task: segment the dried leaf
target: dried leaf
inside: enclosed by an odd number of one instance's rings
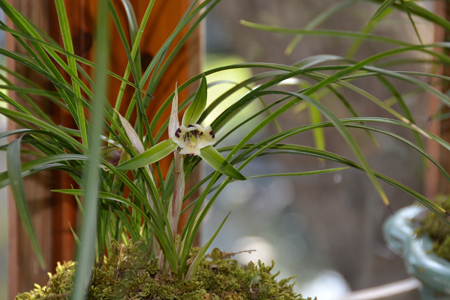
[[[138,135],[131,124],[118,112],[116,111],[126,132],[127,135],[138,154],[142,154],[145,150],[144,146]]]
[[[175,94],[172,102],[172,106],[169,124],[168,130],[169,136],[169,138],[173,138],[173,135],[174,137],[176,131],[180,126],[178,115],[178,93],[177,84],[175,84]]]

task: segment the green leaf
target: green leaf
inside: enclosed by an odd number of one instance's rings
[[[318,102],[308,97],[303,97],[303,99],[316,107],[320,111],[332,122],[335,127],[341,134],[353,151],[358,158],[366,173],[376,189],[385,205],[389,205],[389,202],[385,193],[375,176],[373,171],[358,145],[352,136],[335,115],[330,111]],[[312,92],[315,87],[317,87],[321,84],[319,83],[311,89],[307,92]],[[302,94],[297,96],[302,97]],[[326,82],[325,80],[320,83]]]
[[[276,144],[280,141],[296,134],[319,127],[327,127],[333,125],[327,122],[321,124],[304,126],[298,127],[273,136],[261,141],[257,144],[252,145],[248,144],[244,147],[246,150],[233,160],[234,164],[244,161],[244,166],[253,158],[257,156],[284,153],[292,154],[293,149],[302,149],[300,154],[304,154],[308,155],[313,151],[315,157],[329,159],[322,153],[330,153],[313,148],[294,145],[288,145]],[[414,130],[418,129],[399,121],[388,119],[371,117],[373,118],[354,118],[341,120],[345,126],[356,128],[361,128],[367,130],[373,130],[380,133],[388,135],[406,143],[426,157],[438,167],[444,176],[450,179],[450,177],[443,167],[439,164],[423,150],[409,141],[397,135],[388,132],[384,130],[352,123],[356,122],[361,124],[365,122],[380,122],[400,126]],[[427,199],[425,198],[416,197],[417,193],[408,191],[406,192],[414,197],[436,213],[444,219],[443,215],[446,211],[438,207]],[[436,136],[428,132],[423,132],[433,140],[450,151],[450,144]],[[256,148],[261,148],[258,152],[248,157],[244,157]],[[231,146],[220,149],[222,151],[231,151],[235,146]],[[261,151],[269,148],[272,149],[277,149],[276,151],[266,152]],[[407,190],[396,184],[392,184],[403,191]],[[331,159],[334,161],[348,164],[339,159]],[[288,150],[286,151],[280,151],[281,148]],[[375,171],[375,175],[380,178],[378,174]],[[309,149],[307,154],[304,149]],[[381,179],[389,183],[390,182],[382,178]],[[221,184],[221,189],[225,186]],[[316,154],[321,151],[322,154]],[[355,166],[347,164],[352,167]],[[391,178],[385,177],[389,180]],[[209,179],[207,176],[205,179]],[[208,193],[212,191],[211,189]]]
[[[378,9],[372,17],[369,22],[370,23],[376,20],[379,16],[383,14],[385,10],[389,9],[395,2],[397,0],[385,0],[381,6]]]
[[[123,163],[116,168],[122,170],[130,170],[140,168],[149,165],[158,161],[165,157],[174,151],[178,146],[172,139],[168,139],[157,144],[149,149],[143,153]]]
[[[360,33],[365,34],[370,34],[376,27],[384,19],[391,14],[392,10],[385,10],[376,20],[370,23],[365,25],[360,31]],[[359,38],[358,40],[357,38],[349,48],[345,56],[346,58],[350,59],[354,57],[354,56],[365,40],[363,38]]]
[[[183,116],[182,123],[185,127],[191,124],[195,124],[198,120],[206,107],[207,101],[207,82],[206,78],[204,74],[202,74],[202,78],[199,86],[196,92],[195,97],[191,105],[187,109]]]
[[[141,23],[134,39],[131,52],[131,58],[132,60],[128,62],[127,66],[125,71],[124,78],[128,79],[131,71],[131,66],[133,61],[137,61],[137,55],[140,51],[140,42],[145,28],[153,7],[156,0],[151,0],[147,7],[145,12],[141,20]],[[125,90],[126,84],[122,81],[115,103],[114,109],[119,112]],[[115,113],[112,119],[116,120],[117,116]],[[127,13],[131,13],[131,10],[127,10]],[[130,29],[130,32],[134,30]],[[133,106],[130,104],[131,108]],[[132,36],[133,39],[133,33]],[[125,46],[126,49],[126,45]]]
[[[225,218],[217,229],[213,235],[203,247],[196,257],[193,262],[190,266],[186,276],[186,280],[190,280],[195,274],[195,272],[197,269],[201,261],[209,247],[221,229],[228,218],[231,212],[225,217]]]
[[[315,28],[319,25],[328,19],[337,12],[351,5],[357,1],[358,0],[348,0],[336,4],[336,5],[330,7],[317,16],[310,22],[303,29],[310,30]],[[297,35],[291,42],[286,49],[285,52],[286,55],[290,55],[296,46],[301,40],[303,37],[303,35]]]
[[[166,41],[166,42],[160,49],[145,72],[141,81],[145,83],[152,70],[157,65],[162,65],[159,69],[157,76],[152,76],[147,91],[152,94],[168,67],[181,49],[183,45],[187,41],[189,37],[200,23],[208,14],[221,0],[206,0],[204,1],[199,1],[198,5],[195,5],[198,1],[192,1],[188,10],[180,21],[177,27],[172,34]],[[168,57],[164,59],[165,55],[169,52],[170,43],[173,43],[175,37],[179,34],[181,29],[191,21],[194,16],[196,18],[190,23],[192,24],[186,31],[186,32],[178,42]]]
[[[86,297],[95,257],[95,244],[97,231],[98,211],[99,173],[98,163],[101,161],[100,152],[102,128],[104,121],[103,117],[104,111],[105,95],[107,91],[108,81],[106,70],[108,65],[109,57],[108,53],[110,53],[108,35],[109,29],[107,5],[109,1],[105,0],[100,0],[97,4],[97,19],[96,30],[97,36],[95,58],[97,64],[97,68],[95,74],[95,82],[96,86],[92,113],[90,118],[91,126],[91,134],[89,137],[89,160],[84,170],[85,187],[86,191],[84,205],[85,212],[81,224],[81,244],[77,256],[77,268],[74,281],[74,287],[71,299],[76,300],[84,300]]]
[[[404,2],[406,1],[400,0],[401,3],[403,7],[406,12],[411,23],[418,38],[421,45],[422,44],[423,46],[423,42],[421,38],[418,30],[414,20],[408,7],[407,3]]]
[[[323,150],[325,150],[325,144],[326,146],[325,139],[325,134],[323,129],[322,128],[318,128],[313,130],[313,135],[314,141],[316,148]],[[309,110],[310,122],[313,124],[317,124],[322,122],[322,116],[320,111],[313,105],[309,105]]]
[[[31,218],[26,201],[21,172],[21,165],[20,152],[21,138],[13,141],[9,144],[7,151],[7,161],[8,173],[10,180],[10,185],[16,206],[17,211],[23,226],[28,236],[39,263],[42,269],[46,270],[46,265],[43,254],[38,241]]]
[[[277,145],[273,145],[272,149],[280,149],[272,152],[267,152],[261,155],[276,154],[286,153],[289,154],[297,154],[314,156],[341,163],[357,169],[364,170],[362,166],[354,162],[336,154],[329,152],[317,149],[310,147],[294,145],[284,144],[279,144]],[[419,193],[404,185],[384,175],[374,171],[375,176],[380,179],[402,191],[411,196],[435,213],[443,220],[449,224],[450,222],[445,217],[446,211]]]
[[[80,161],[89,159],[86,156],[74,154],[63,154],[59,155],[50,155],[31,161],[21,164],[21,174],[20,172],[22,178],[43,170],[50,169],[58,169],[65,166],[70,167],[67,165],[61,164],[61,162],[76,161]],[[10,176],[9,172],[2,172],[0,175],[0,188],[4,187],[5,185],[10,184]]]
[[[139,27],[136,16],[135,12],[131,3],[129,0],[123,0],[121,1],[125,10],[131,39],[131,44],[134,45],[134,41],[135,42],[139,32]],[[137,73],[137,74],[141,74],[141,57],[140,52],[138,47],[138,51],[136,56],[132,56],[134,60],[135,69]]]
[[[163,231],[162,220],[157,216],[153,210],[148,210],[146,214],[138,205],[137,205],[124,197],[107,192],[99,192],[97,197],[109,200],[114,201],[131,207],[134,211],[138,213],[140,217],[143,217],[148,224],[152,224],[154,230],[162,247],[165,251],[166,255],[168,253],[167,257],[170,261],[171,265],[175,265],[174,257],[175,258],[177,257],[170,253],[171,250],[166,233]],[[72,189],[61,189],[59,190],[53,190],[53,192],[62,193],[71,195],[84,196],[85,192],[84,190]],[[132,224],[127,222],[127,215],[120,216],[122,209],[118,209],[120,210],[115,210],[119,215],[124,222],[128,229],[132,230]],[[138,228],[140,228],[141,223],[141,219],[139,217]],[[130,184],[129,187],[135,187],[134,185]]]
[[[393,84],[387,79],[382,76],[378,76],[377,78],[381,81],[380,82],[384,84],[385,86],[396,100],[398,104],[403,112],[405,116],[412,124],[416,124],[416,123],[412,114],[410,110],[406,104],[402,96],[395,86],[394,84]],[[417,143],[423,150],[425,147],[419,133],[420,132],[414,131],[413,132]],[[428,166],[427,164],[427,160],[425,159],[426,166]]]
[[[249,176],[248,175],[247,179],[261,178],[266,177],[276,177],[297,176],[306,176],[320,174],[334,172],[341,171],[349,168],[345,167],[342,167],[340,168],[333,168],[320,170],[301,172],[285,173],[269,174],[265,174]]]
[[[351,114],[351,115],[355,117],[359,117],[359,115],[350,103],[343,94],[337,91],[337,89],[332,87],[333,86],[328,86],[327,89],[337,97]],[[375,137],[370,131],[366,131],[369,137],[374,143],[378,148],[380,146],[379,143]]]
[[[423,7],[419,4],[417,4],[411,1],[408,2],[408,7],[411,13],[431,22],[446,29],[447,31],[450,30],[450,21],[446,20],[445,18],[441,17],[435,13],[432,12]],[[399,10],[403,10],[404,9],[402,5],[401,4],[393,3],[392,6]],[[382,0],[364,0],[367,1],[372,2],[381,3],[384,1]]]
[[[69,221],[69,226],[75,241],[77,245],[77,247],[80,247],[80,241],[78,236],[74,230],[73,229]]]
[[[311,94],[315,92],[325,85],[330,83],[330,79],[334,76],[338,77],[344,71],[340,71],[315,85],[304,94],[278,91],[268,91],[260,92],[261,94],[281,94],[290,95],[298,99],[293,100],[281,107],[257,126],[244,138],[240,142],[229,155],[229,156],[235,153],[255,134],[269,122],[270,122],[272,118],[281,114],[285,111],[299,102],[303,99],[316,107],[324,115],[331,121],[347,142],[359,159],[377,191],[385,204],[388,205],[389,203],[385,194],[379,183],[373,174],[373,172],[356,142],[347,130],[333,113],[318,102],[306,95]],[[271,82],[269,82],[259,87],[258,89],[262,89]],[[282,81],[284,77],[283,75],[276,80]],[[346,70],[359,66],[357,64],[349,68]],[[244,98],[239,101],[245,101],[245,96]],[[244,166],[240,166],[241,169]]]
[[[62,36],[65,49],[70,53],[74,54],[74,50],[73,45],[69,23],[64,2],[63,0],[55,0],[56,7]],[[81,99],[81,94],[79,85],[77,84],[75,80],[72,80],[73,90],[77,99],[75,104],[80,131],[83,143],[87,146],[88,140],[87,133],[86,122],[83,105]],[[75,59],[71,57],[67,57],[68,64],[70,69],[76,77],[78,75],[77,70],[76,63]]]
[[[201,150],[201,157],[212,167],[217,171],[232,178],[242,180],[246,180],[246,178],[230,164],[221,155],[215,148],[211,146],[207,146]]]

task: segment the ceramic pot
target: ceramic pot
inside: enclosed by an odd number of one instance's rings
[[[422,214],[427,211],[427,208],[420,206],[414,205],[403,208],[390,217],[384,224],[383,233],[388,247],[395,253],[403,258],[408,273],[421,281],[424,288],[422,292],[423,299],[434,299],[434,292],[436,291],[450,296],[450,262],[438,256],[432,252],[433,244],[431,238],[427,235],[423,234],[419,237],[415,232],[419,225],[411,219],[418,218]]]

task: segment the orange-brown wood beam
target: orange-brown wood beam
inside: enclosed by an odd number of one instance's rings
[[[430,164],[429,168],[425,174],[425,196],[432,199],[439,193],[450,194],[450,185],[448,181],[434,165]],[[439,162],[443,166],[445,170],[450,170],[450,153],[433,141],[427,140],[427,152]],[[443,138],[445,141],[450,142],[450,119],[439,121],[432,121],[429,128],[430,132]],[[435,13],[444,18],[450,21],[450,4],[446,1],[436,1],[434,8]],[[435,25],[434,28],[434,38],[435,42],[450,41],[450,33],[445,31],[441,26]],[[440,101],[435,96],[430,96],[429,107],[429,114],[430,118],[436,113],[440,105]],[[450,85],[444,82],[433,79],[432,82],[439,84],[439,86],[442,92],[447,93],[450,87]],[[450,65],[443,65],[439,68],[438,73],[446,76],[450,76]],[[450,112],[450,108],[446,107],[440,113],[446,113]],[[444,54],[449,55],[448,49],[444,49]],[[436,51],[443,51],[439,47]]]
[[[33,287],[34,282],[43,283],[47,280],[46,271],[41,269],[33,252],[31,245],[15,210],[15,206],[11,192],[9,192],[8,199],[9,220],[8,275],[8,298],[12,300],[17,292],[26,288],[29,289]],[[36,232],[37,237],[43,250],[45,260],[49,263],[52,253],[52,249],[51,245],[52,241],[50,232],[52,211],[51,210],[51,201],[49,189],[51,181],[50,172],[46,171],[28,177],[24,179],[24,187],[29,209]],[[36,1],[28,0],[16,1],[10,0],[8,1],[22,12],[32,21],[45,30],[48,28],[47,10],[42,4],[33,8],[31,4]],[[22,65],[7,59],[8,67],[32,80],[34,82],[43,86],[47,86],[47,81],[41,76]],[[20,53],[26,53],[23,49],[19,47],[12,37],[6,34],[6,47],[10,50],[16,51]],[[47,105],[46,100],[41,97],[32,97],[35,102],[45,109]],[[10,96],[15,100],[26,106],[16,93],[10,93]],[[16,128],[14,123],[8,122],[8,129]],[[23,161],[30,160],[31,157],[25,155],[21,157]],[[22,85],[12,77],[9,79],[19,85]],[[13,27],[8,19],[7,24]]]
[[[440,122],[440,132],[439,136],[446,141],[450,143],[450,119],[446,118]],[[437,5],[436,12],[442,14],[446,20],[450,20],[450,3],[447,1],[443,1],[440,4],[438,0],[435,5]],[[449,151],[440,147],[440,152],[441,150],[439,161],[445,170],[450,170],[450,155]],[[446,178],[441,175],[439,182],[439,192],[441,193],[450,194],[450,184]],[[450,41],[450,32],[444,31],[441,27],[440,31],[442,36],[440,41]],[[450,65],[442,65],[442,75],[446,76],[450,76]],[[450,88],[448,82],[444,81],[441,88],[442,92],[447,93]],[[445,106],[442,113],[450,113],[450,107]],[[450,55],[450,51],[444,47],[443,51],[446,56]]]
[[[40,182],[27,183],[33,178],[26,179],[28,201],[40,194],[41,203],[31,212],[49,267],[49,271],[53,271],[58,261],[66,261],[74,258],[74,242],[69,223],[76,228],[76,203],[71,196],[49,194],[49,190],[55,188],[68,188],[74,183],[68,175],[54,172],[52,178],[48,177],[42,177]],[[9,270],[9,299],[13,299],[17,293],[31,290],[34,283],[45,285],[48,279],[47,275],[38,267],[27,238],[23,233],[13,205],[10,205]],[[190,4],[191,0],[158,0],[155,4],[142,39],[141,46],[142,67],[145,69],[159,48],[171,33]],[[201,42],[200,30],[197,30],[182,48],[169,67],[155,91],[146,116],[151,119],[162,103],[173,92],[176,82],[181,83],[200,72]],[[76,55],[92,60],[95,45],[94,32],[96,1],[90,0],[65,0]],[[8,0],[21,12],[48,32],[52,38],[62,44],[56,12],[53,1],[17,0]],[[110,37],[111,42],[110,67],[112,72],[123,75],[127,64],[127,58],[116,29],[112,26]],[[75,127],[74,121],[68,113],[55,107],[47,106],[49,113],[58,124],[69,127]],[[150,0],[131,0],[139,24]],[[121,83],[117,80],[112,79],[110,83],[109,100],[114,103]],[[133,94],[133,88],[127,88],[120,112],[125,113],[127,105]],[[121,19],[125,21],[125,14],[120,0],[113,1]],[[20,49],[11,36],[7,37],[9,51]],[[27,70],[8,61],[10,67],[28,76]],[[158,123],[159,127],[169,115],[169,109]],[[180,93],[180,100],[184,99],[192,90]],[[41,85],[51,88],[48,82],[42,81]],[[163,169],[168,167],[168,162],[163,162]],[[92,70],[85,69],[90,75]],[[9,203],[14,203],[11,196]],[[180,35],[173,45],[180,39]]]

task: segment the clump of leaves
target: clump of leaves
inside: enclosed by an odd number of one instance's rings
[[[428,213],[425,218],[422,222],[422,226],[418,230],[418,234],[427,233],[433,240],[433,251],[439,256],[450,261],[450,226],[443,220],[437,216],[433,213]],[[439,195],[436,199],[436,203],[446,210],[450,209],[450,195]]]
[[[230,300],[245,299],[266,299],[305,300],[302,296],[293,292],[293,284],[290,278],[277,281],[278,273],[272,274],[273,264],[268,266],[259,261],[256,265],[252,262],[244,266],[239,265],[237,261],[230,258],[236,253],[227,253],[215,248],[212,253],[204,257],[200,263],[198,271],[192,280],[180,280],[177,276],[169,274],[160,274],[158,258],[148,259],[148,251],[143,242],[131,243],[127,246],[114,241],[109,255],[98,262],[94,268],[87,299],[184,299],[188,300],[201,299],[226,299]],[[57,273],[53,275],[49,274],[50,279],[47,285],[43,287],[37,285],[33,291],[18,295],[15,300],[36,299],[69,299],[73,288],[73,282],[76,263],[69,262],[62,265],[58,264]],[[201,250],[198,248],[192,248],[190,254],[191,263]]]

